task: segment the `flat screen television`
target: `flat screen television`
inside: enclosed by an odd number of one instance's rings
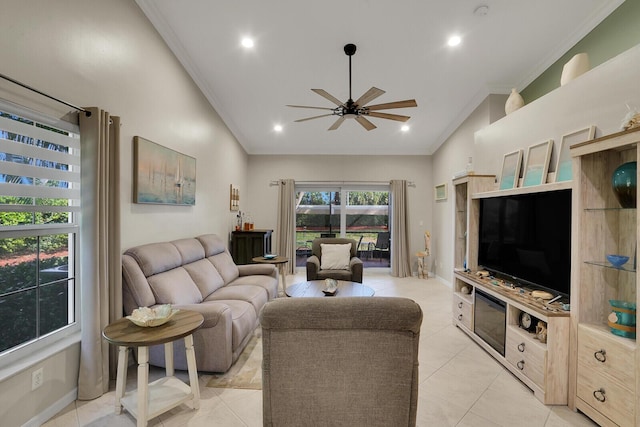
[[[486,198],[480,200],[478,265],[497,277],[527,288],[546,290],[556,295],[561,294],[568,299],[570,292],[571,241],[571,190],[553,191]]]

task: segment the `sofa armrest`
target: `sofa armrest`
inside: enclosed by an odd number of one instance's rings
[[[278,279],[278,270],[275,265],[271,264],[247,264],[245,265],[238,265],[239,276],[259,275],[263,275],[270,276],[274,278]]]
[[[320,269],[320,259],[315,255],[311,255],[307,260],[306,265],[307,281],[314,280],[318,280],[317,274]]]
[[[362,283],[363,279],[363,261],[356,257],[352,257],[349,266],[352,273],[352,282]]]

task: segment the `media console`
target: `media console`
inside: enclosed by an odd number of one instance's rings
[[[530,291],[493,278],[487,278],[463,271],[455,271],[454,276],[453,323],[468,335],[533,391],[536,397],[544,404],[567,405],[568,387],[570,313],[562,309],[562,303],[556,302],[547,305],[544,300],[532,296]],[[504,318],[505,326],[502,339],[504,353],[500,351],[499,337],[495,337],[497,328],[490,324],[485,328],[475,322],[493,322],[500,321],[498,310],[487,314],[482,302],[476,306],[476,297],[481,296],[485,300],[486,296],[504,303]],[[546,329],[546,343],[537,338],[534,329],[538,321],[544,322]],[[533,321],[532,329],[526,330],[520,326],[521,313],[526,313]],[[486,339],[485,330],[493,330],[493,339]],[[485,315],[479,316],[481,310]]]

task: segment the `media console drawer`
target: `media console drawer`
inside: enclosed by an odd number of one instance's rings
[[[473,318],[472,303],[460,295],[454,294],[453,303],[453,312],[454,320],[458,322],[468,329],[472,331],[472,320]]]
[[[540,343],[529,337],[525,336],[513,327],[508,327],[506,335],[506,342],[505,357],[509,363],[515,367],[540,387],[544,387],[547,351]]]
[[[635,385],[635,377],[629,373],[634,372],[634,352],[629,350],[628,346],[633,346],[624,339],[613,336],[606,330],[579,325],[578,330],[577,387],[577,397],[590,406],[620,426],[630,426],[634,425]]]

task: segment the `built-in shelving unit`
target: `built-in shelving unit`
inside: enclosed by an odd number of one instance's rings
[[[471,195],[478,193],[489,191],[495,189],[495,175],[469,174],[454,178],[452,184],[454,189],[455,211],[454,225],[455,229],[454,256],[454,269],[476,268],[475,262],[477,259],[477,246],[473,245],[469,246],[469,242],[473,242],[477,241],[477,234],[471,235],[469,233],[475,231],[477,233],[477,226],[479,203],[472,203]]]
[[[611,187],[611,178],[616,167],[626,162],[639,160],[640,127],[572,146],[574,186],[572,231],[575,237],[572,252],[571,292],[572,316],[571,354],[575,356],[572,360],[570,372],[569,406],[583,412],[602,426],[640,426],[640,404],[637,396],[640,389],[640,357],[635,339],[614,335],[607,322],[611,311],[610,300],[621,300],[639,304],[638,272],[635,266],[635,257],[639,232],[637,209],[621,208]],[[630,261],[621,268],[616,268],[606,261],[606,254],[621,254],[630,256]]]
[[[453,179],[455,197],[454,285],[453,294],[453,323],[466,333],[483,348],[532,390],[537,398],[545,404],[562,405],[567,404],[568,388],[570,313],[562,309],[559,303],[550,305],[515,286],[501,281],[477,276],[479,208],[481,198],[571,189],[571,182],[565,182],[505,190],[495,190],[495,177],[470,175]],[[506,328],[503,355],[476,333],[474,321],[475,299],[478,290],[504,303]],[[535,334],[520,327],[520,317],[523,312],[529,314],[536,322],[541,321],[547,329],[546,342],[542,342]]]

